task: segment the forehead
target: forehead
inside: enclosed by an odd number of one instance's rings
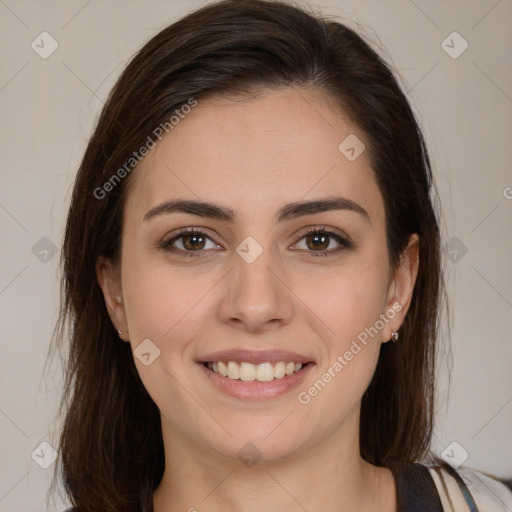
[[[348,139],[358,152],[363,147],[356,144],[368,144],[365,134],[320,93],[304,89],[288,89],[271,91],[255,98],[233,97],[212,97],[201,101],[160,141],[156,145],[133,172],[131,185],[126,202],[126,209],[141,221],[146,211],[158,204],[173,198],[198,199],[228,205],[238,213],[237,218],[253,216],[255,212],[272,215],[280,204],[301,200],[322,198],[328,195],[342,195],[358,203],[367,210],[371,217],[383,215],[382,199],[369,164],[368,152],[364,150],[355,160],[349,159],[343,151],[347,144],[339,144]]]

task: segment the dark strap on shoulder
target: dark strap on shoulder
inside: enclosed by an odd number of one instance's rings
[[[395,478],[397,498],[397,512],[443,512],[443,507],[434,481],[426,466],[416,463],[401,463],[390,467],[393,473]]]
[[[465,500],[468,505],[470,512],[479,512],[476,504],[472,495],[467,486],[459,474],[447,463],[444,467],[450,475],[454,478],[457,483],[462,494]]]

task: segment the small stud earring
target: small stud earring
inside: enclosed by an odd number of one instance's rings
[[[398,332],[393,332],[392,334],[391,332],[391,337],[394,343],[398,340],[399,336]]]

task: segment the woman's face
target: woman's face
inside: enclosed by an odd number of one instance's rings
[[[261,456],[267,460],[317,447],[330,439],[357,441],[360,401],[373,376],[381,346],[401,324],[408,307],[417,268],[416,245],[410,245],[396,274],[392,276],[387,254],[384,204],[361,143],[368,144],[364,133],[326,103],[323,97],[313,91],[290,88],[269,92],[257,100],[216,98],[203,100],[162,140],[133,172],[124,211],[120,279],[109,263],[98,265],[98,276],[113,316],[134,350],[134,361],[145,387],[161,411],[164,437],[228,457]],[[173,205],[177,200],[195,203],[187,208]],[[197,234],[179,234],[184,227]]]

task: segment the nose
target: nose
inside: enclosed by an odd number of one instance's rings
[[[277,258],[273,258],[270,251],[264,250],[255,260],[250,263],[237,254],[234,255],[234,268],[226,277],[219,309],[219,314],[222,321],[249,332],[262,332],[274,329],[289,323],[294,313],[293,294],[287,285],[285,273]]]

